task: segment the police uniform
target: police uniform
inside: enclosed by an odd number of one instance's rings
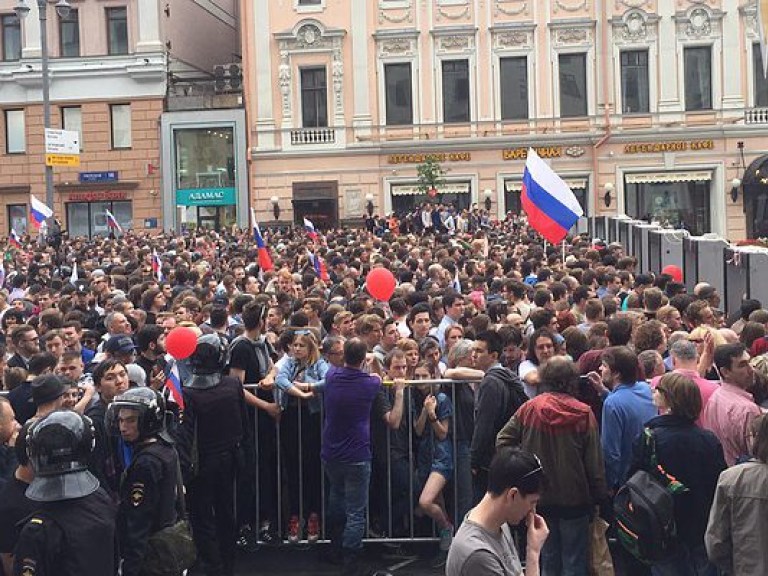
[[[118,538],[120,554],[122,561],[122,576],[135,576],[140,575],[149,537],[163,528],[174,524],[177,519],[176,506],[176,497],[178,457],[174,448],[161,440],[138,447],[132,462],[125,472],[120,487],[120,502],[118,514]]]

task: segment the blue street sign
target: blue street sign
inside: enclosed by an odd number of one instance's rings
[[[118,171],[104,171],[100,172],[79,172],[79,181],[83,183],[113,182],[118,181]]]

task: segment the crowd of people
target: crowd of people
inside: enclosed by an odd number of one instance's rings
[[[164,542],[183,540],[188,517],[200,574],[233,575],[237,548],[331,541],[320,553],[346,575],[365,573],[360,555],[365,538],[403,540],[434,536],[434,565],[449,575],[516,574],[587,575],[592,523],[603,517],[616,530],[613,501],[635,471],[660,469],[685,487],[674,497],[675,542],[667,556],[649,564],[622,546],[612,546],[613,562],[625,574],[681,575],[768,574],[768,419],[768,311],[758,300],[745,300],[735,317],[724,314],[717,289],[701,281],[690,294],[680,278],[637,271],[637,261],[618,244],[576,235],[560,246],[548,246],[517,216],[501,222],[480,217],[451,224],[418,215],[407,224],[308,233],[303,229],[263,230],[272,260],[269,264],[249,231],[198,231],[185,234],[64,239],[54,246],[25,237],[20,248],[6,247],[0,296],[0,372],[5,395],[0,396],[0,573],[17,576],[87,574],[145,575],[169,559],[158,552]],[[397,284],[385,300],[374,299],[368,275],[379,269],[391,272]],[[172,357],[165,339],[180,329],[195,333],[190,357]]]

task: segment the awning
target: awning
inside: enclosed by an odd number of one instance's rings
[[[587,189],[587,178],[567,178],[563,180],[572,190],[577,189]],[[505,180],[504,184],[506,192],[520,192],[522,189],[522,181],[516,180]]]
[[[633,174],[626,174],[625,178],[628,184],[643,184],[664,183],[708,181],[712,179],[712,171],[688,171],[686,172],[664,172]]]
[[[441,194],[466,194],[470,193],[470,182],[456,182],[454,183],[447,183],[441,187],[438,191]],[[393,196],[417,195],[424,194],[419,188],[418,184],[410,184],[406,185],[391,185],[391,192]]]

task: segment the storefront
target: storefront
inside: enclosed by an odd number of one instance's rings
[[[164,228],[176,230],[198,228],[220,229],[235,224],[246,228],[249,224],[245,132],[245,119],[243,110],[211,110],[207,111],[164,113],[162,123],[164,164],[172,167],[165,175],[163,183]]]
[[[108,235],[111,231],[107,221],[107,209],[114,215],[118,223],[125,232],[133,227],[133,212],[132,201],[128,200],[126,192],[104,193],[85,193],[71,193],[65,205],[66,213],[65,229],[71,237],[81,236],[85,237],[102,236]]]
[[[397,214],[404,214],[427,202],[448,205],[459,211],[470,208],[472,196],[472,186],[470,181],[462,182],[448,182],[436,190],[434,197],[430,197],[422,191],[417,183],[401,184],[391,184],[391,211]]]
[[[638,174],[625,174],[624,181],[626,215],[649,222],[656,222],[665,227],[682,228],[697,236],[712,230],[711,205],[711,192],[712,170],[696,171],[646,173]]]

